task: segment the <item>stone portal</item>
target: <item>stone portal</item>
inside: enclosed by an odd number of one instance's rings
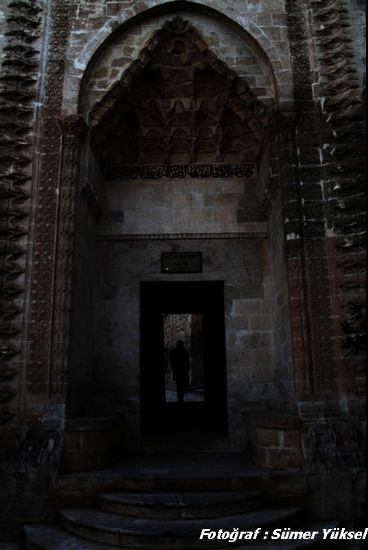
[[[90,136],[85,145],[85,160],[88,177],[84,191],[97,198],[98,217],[93,220],[91,213],[80,210],[80,251],[88,240],[89,258],[97,267],[95,280],[77,259],[75,277],[85,281],[82,292],[95,294],[94,308],[81,324],[79,305],[75,315],[75,330],[88,326],[94,345],[86,351],[93,365],[93,383],[88,385],[88,408],[101,413],[125,413],[126,431],[132,449],[141,448],[143,435],[173,431],[174,421],[167,427],[168,410],[177,406],[165,402],[163,327],[163,315],[176,313],[199,314],[203,316],[203,347],[204,399],[187,407],[191,413],[176,420],[182,431],[205,431],[228,436],[228,448],[241,451],[246,445],[243,414],[247,406],[275,399],[276,340],[272,306],[272,275],[263,194],[268,181],[267,137],[270,111],[251,89],[246,80],[231,69],[211,50],[199,31],[187,19],[176,17],[165,22],[151,37],[135,59],[97,102],[89,107]],[[183,264],[177,268],[163,267],[163,259],[175,256],[200,258],[199,269]],[[80,390],[82,377],[72,368],[71,385]],[[74,361],[84,353],[80,347],[74,351]],[[71,390],[70,411],[76,404]]]

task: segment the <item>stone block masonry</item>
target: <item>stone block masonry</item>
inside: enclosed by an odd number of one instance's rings
[[[252,48],[253,40],[258,41],[268,56],[276,71],[276,79],[281,86],[290,81],[290,56],[286,31],[284,7],[277,2],[248,3],[245,8],[244,3],[239,0],[239,12],[234,1],[230,8],[221,0],[210,1],[202,0],[193,7],[189,1],[186,7],[180,10],[180,16],[189,20],[203,35],[211,50],[232,69],[233,69],[253,87],[258,96],[271,102],[274,95],[274,80],[270,75],[268,66],[260,52]],[[64,109],[71,113],[75,107],[79,86],[84,70],[89,60],[107,36],[130,18],[146,9],[154,8],[143,25],[138,22],[116,33],[113,40],[102,55],[95,55],[88,86],[87,98],[84,102],[84,109],[88,112],[92,104],[99,100],[113,84],[119,80],[123,72],[137,56],[139,51],[156,30],[171,16],[161,14],[160,0],[150,0],[145,2],[109,2],[98,6],[94,3],[79,4],[74,7],[71,22],[72,26],[67,58],[71,61],[67,65],[64,96],[65,100]],[[224,14],[228,12],[236,22],[248,32],[250,37],[249,47],[245,46],[241,33],[235,33],[217,17],[208,17],[206,9],[210,8]],[[292,96],[291,88],[285,87],[282,101],[291,101]]]
[[[365,367],[361,352],[364,324],[363,295],[364,255],[362,105],[364,78],[364,3],[358,0],[201,0],[182,2],[155,0],[0,0],[0,214],[0,386],[0,441],[3,473],[0,497],[5,512],[0,519],[1,538],[21,536],[19,519],[31,515],[51,519],[53,511],[47,499],[59,472],[65,415],[91,414],[98,406],[127,411],[127,436],[133,449],[140,449],[139,370],[139,282],[165,280],[160,270],[160,252],[201,251],[205,270],[189,279],[224,282],[229,436],[230,450],[253,449],[255,460],[266,467],[303,467],[310,475],[309,510],[352,523],[361,521],[364,479]],[[184,181],[104,181],[104,139],[119,160],[130,157],[129,140],[121,141],[115,129],[134,128],[139,141],[137,164],[166,164],[180,157],[183,163],[226,163],[220,153],[236,157],[247,140],[257,167],[258,181],[190,179]],[[166,24],[176,26],[174,41],[185,62],[177,17],[189,22],[202,38],[194,41],[213,77],[176,81],[171,103],[163,100],[173,74],[165,68],[164,56],[158,61],[163,74],[158,102],[162,108],[152,126],[152,109],[141,87],[129,88],[147,66],[154,67],[155,38]],[[296,427],[255,424],[248,443],[243,411],[255,405],[267,410],[289,411],[304,421],[301,458]],[[220,86],[211,85],[216,79],[227,91],[236,82],[245,94],[240,107],[235,94],[229,93],[221,104]],[[139,105],[142,124],[136,125],[122,89],[123,84]],[[154,149],[167,131],[167,150]],[[168,125],[159,118],[163,114],[173,115]],[[97,404],[88,398],[101,388]],[[147,71],[151,91],[155,71]],[[186,133],[180,125],[183,115],[187,116]],[[189,101],[201,97],[201,109]],[[220,106],[229,107],[223,121]]]
[[[245,417],[247,424],[249,450],[253,460],[258,465],[268,469],[275,469],[279,470],[288,469],[300,469],[302,464],[301,429],[302,424],[297,417],[272,411],[253,410],[246,413]]]
[[[260,221],[260,205],[261,199],[253,189],[258,186],[256,181],[245,182],[242,178],[216,179],[201,179],[182,180],[173,179],[159,182],[142,180],[122,181],[110,181],[106,186],[103,202],[103,212],[99,228],[99,235],[121,235],[187,233],[265,233],[266,225]],[[242,217],[240,222],[238,212],[242,211]]]

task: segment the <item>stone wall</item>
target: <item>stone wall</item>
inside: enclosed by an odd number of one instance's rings
[[[194,178],[181,180],[169,179],[156,181],[132,180],[107,182],[102,205],[103,213],[100,221],[99,234],[105,235],[153,234],[182,233],[262,233],[266,233],[266,225],[262,220],[260,210],[262,198],[258,192],[258,181],[239,178],[218,179]]]
[[[183,340],[185,346],[189,353],[191,353],[192,324],[192,318],[191,314],[169,314],[164,320],[164,343],[165,349],[169,351],[176,347],[176,344],[179,339]]]
[[[274,97],[273,80],[265,60],[257,50],[246,44],[243,37],[236,33],[227,25],[215,19],[209,19],[207,15],[184,11],[180,14],[184,20],[188,20],[201,35],[213,53],[240,77],[244,79],[258,97],[263,100]],[[94,105],[100,101],[104,96],[122,76],[133,60],[138,58],[139,53],[156,31],[163,27],[166,21],[172,20],[172,15],[163,15],[132,26],[116,34],[115,38],[105,47],[104,51],[97,54],[95,62],[90,70],[83,108],[83,112],[87,117]]]
[[[96,388],[104,388],[104,395],[96,396],[97,401],[109,402],[117,411],[127,411],[129,439],[137,441],[131,450],[140,446],[138,429],[139,421],[139,281],[183,280],[188,281],[224,280],[225,285],[225,311],[229,422],[231,450],[242,450],[246,443],[243,414],[244,408],[276,399],[274,388],[275,366],[274,329],[272,318],[272,287],[280,281],[271,282],[270,263],[266,240],[267,226],[262,220],[260,190],[264,186],[255,178],[234,177],[230,178],[196,178],[149,180],[105,180],[101,203],[102,211],[98,228],[99,272],[97,276],[96,327]],[[204,264],[203,274],[162,276],[160,262],[161,252],[202,251]],[[274,272],[279,268],[279,258],[275,258]]]
[[[84,89],[82,107],[84,113],[88,112],[89,106],[99,100],[102,94],[122,73],[155,30],[159,28],[165,20],[178,14],[187,19],[201,32],[215,54],[241,75],[247,78],[259,96],[266,98],[274,97],[275,86],[274,77],[270,77],[269,69],[271,64],[276,76],[280,104],[291,105],[292,101],[291,71],[284,3],[271,0],[264,2],[239,2],[239,10],[233,1],[230,6],[221,0],[203,0],[196,2],[171,2],[166,2],[163,7],[161,0],[152,0],[132,2],[110,2],[106,4],[84,3],[76,3],[73,9],[71,20],[71,37],[67,58],[71,61],[67,64],[64,97],[64,111],[70,113],[76,111],[81,80],[84,75]],[[143,25],[138,16],[144,11],[153,8],[146,12]],[[114,30],[109,43],[103,44],[105,38],[109,37]],[[88,73],[83,74],[88,65]],[[129,25],[124,25],[130,18]]]

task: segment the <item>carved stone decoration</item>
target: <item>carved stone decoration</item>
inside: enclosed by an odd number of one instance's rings
[[[187,21],[177,17],[157,31],[124,73],[120,82],[114,85],[99,104],[95,106],[90,115],[90,121],[95,130],[95,137],[106,164],[120,165],[129,164],[158,164],[162,165],[208,163],[241,163],[258,160],[268,123],[268,114],[265,105],[260,102],[245,81],[241,79],[212,52],[197,30]]]
[[[286,147],[289,140],[288,134],[294,135],[298,117],[297,111],[275,111],[270,117],[268,130],[269,138],[269,153],[270,159],[273,159],[273,164],[270,161],[270,167],[269,180],[265,188],[262,206],[262,211],[267,218],[271,211],[273,202],[279,193],[281,188],[280,159],[280,151],[281,141],[286,141]],[[278,164],[276,167],[272,165]]]
[[[282,117],[279,136],[280,143],[283,153],[280,159],[281,163],[281,195],[285,214],[289,220],[293,220],[293,231],[288,233],[289,227],[285,223],[287,264],[287,277],[289,301],[289,309],[293,355],[294,384],[296,397],[302,398],[311,393],[313,374],[313,359],[310,347],[308,326],[310,321],[308,317],[308,294],[305,259],[304,255],[303,220],[300,216],[300,198],[299,175],[297,167],[290,162],[295,153],[295,141],[296,137],[295,122],[295,116]]]
[[[0,423],[5,423],[16,414],[9,409],[12,399],[17,393],[10,383],[18,374],[19,349],[17,341],[22,329],[21,317],[23,310],[24,288],[23,275],[25,271],[25,247],[22,240],[28,231],[30,207],[29,202],[29,191],[31,180],[32,142],[30,134],[36,94],[38,59],[37,41],[40,37],[41,16],[42,8],[39,1],[28,2],[14,0],[9,2],[2,71],[0,79],[0,274]]]
[[[315,123],[317,116],[317,107],[312,94],[311,66],[309,52],[307,21],[304,0],[287,0],[285,4],[287,13],[293,78],[294,102],[295,108],[299,114],[295,129],[289,128],[281,145],[283,151],[282,158],[282,197],[285,228],[290,316],[293,344],[293,359],[296,393],[299,398],[304,399],[324,395],[333,388],[336,377],[334,359],[334,338],[330,298],[331,290],[328,267],[328,256],[325,235],[326,220],[324,198],[320,183],[323,178],[323,172],[320,166],[319,150],[321,146],[319,132]]]
[[[330,223],[336,235],[336,261],[340,303],[342,318],[342,329],[345,334],[345,342],[343,346],[349,355],[361,356],[364,351],[362,335],[365,315],[364,299],[365,277],[365,172],[362,103],[354,60],[351,36],[349,13],[342,0],[311,0],[310,5],[313,16],[314,37],[320,68],[320,85],[319,96],[322,114],[325,124],[325,133],[324,142],[330,144],[325,149],[324,154],[328,172],[328,182],[327,189],[330,207]],[[354,363],[359,370],[359,358]]]
[[[254,163],[246,163],[244,164],[235,164],[231,165],[227,164],[191,165],[167,165],[139,166],[108,167],[106,173],[107,179],[117,179],[121,180],[128,179],[130,180],[139,178],[151,180],[156,180],[166,178],[172,179],[195,178],[228,178],[232,177],[247,178],[256,178],[256,167]]]
[[[364,442],[361,436],[361,431],[354,421],[350,420],[342,424],[336,422],[321,424],[310,423],[303,435],[303,443],[304,465],[305,469],[309,472],[316,472],[322,469],[330,470],[339,466],[343,466],[347,467],[352,464],[358,466],[364,462]]]
[[[60,342],[64,342],[64,321],[60,312],[55,312],[55,306],[62,301],[60,294],[64,296],[63,282],[67,282],[67,274],[63,272],[70,250],[66,249],[62,252],[63,256],[59,258],[57,253],[63,245],[63,238],[70,238],[69,234],[65,236],[62,229],[67,225],[64,208],[61,204],[62,182],[61,175],[64,141],[58,118],[61,114],[66,48],[69,30],[70,0],[55,0],[52,6],[50,36],[48,50],[47,76],[45,84],[45,100],[43,108],[43,125],[40,148],[41,154],[38,200],[35,222],[35,231],[33,247],[33,266],[31,288],[32,308],[31,306],[30,346],[29,361],[27,371],[27,390],[29,394],[43,398],[52,395],[54,389],[52,377],[56,376],[58,380],[56,386],[62,384],[63,374],[54,369],[53,362],[55,355],[59,353]],[[49,228],[55,228],[56,218],[61,228],[56,232]]]
[[[77,185],[80,135],[87,129],[84,119],[79,115],[71,115],[59,118],[58,123],[62,133],[61,163],[62,167],[59,184],[59,199],[56,224],[58,231],[55,272],[57,276],[54,287],[54,305],[51,323],[51,339],[52,359],[50,367],[50,389],[53,394],[63,394],[65,387],[65,376],[66,372],[65,361],[68,356],[70,309],[72,274],[72,253],[74,222],[75,192]]]

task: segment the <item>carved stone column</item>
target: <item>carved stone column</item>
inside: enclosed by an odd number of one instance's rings
[[[34,181],[34,214],[29,276],[30,282],[30,298],[27,360],[26,387],[24,400],[26,409],[30,414],[49,403],[51,392],[50,382],[52,375],[54,336],[54,306],[57,283],[56,270],[57,252],[62,233],[59,228],[59,219],[63,213],[60,207],[62,201],[60,193],[64,193],[61,181],[65,173],[64,153],[66,140],[61,134],[61,129],[58,120],[62,112],[65,58],[69,33],[71,0],[55,0],[49,4],[50,30],[48,38],[47,63],[45,67],[43,101],[40,112],[38,159]],[[53,399],[57,404],[61,400]]]
[[[271,130],[279,150],[279,183],[282,198],[285,236],[287,280],[288,284],[290,322],[292,343],[292,352],[294,376],[294,391],[297,399],[303,398],[311,392],[311,355],[309,341],[308,312],[308,298],[305,267],[304,237],[303,217],[300,184],[300,177],[298,173],[298,157],[295,136],[298,114],[294,111],[275,113],[271,122]],[[270,191],[272,195],[275,191],[275,183]]]
[[[70,115],[58,119],[58,124],[62,133],[61,165],[58,192],[58,201],[56,215],[56,225],[57,229],[55,246],[53,295],[51,299],[53,303],[51,325],[50,360],[49,378],[50,382],[49,391],[50,395],[55,394],[64,395],[65,390],[66,374],[69,351],[70,323],[70,310],[72,283],[72,263],[73,247],[75,194],[78,186],[79,164],[79,148],[81,135],[87,128],[84,119],[79,115]]]
[[[45,237],[45,247],[44,249],[40,238],[36,257],[37,263],[35,267],[39,270],[39,263],[43,260],[45,271],[43,275],[47,283],[47,290],[48,318],[44,320],[46,332],[43,336],[40,331],[42,327],[33,324],[31,346],[32,355],[28,368],[28,393],[50,398],[64,395],[66,370],[68,357],[70,295],[71,291],[75,191],[78,183],[78,165],[80,136],[86,128],[84,120],[79,114],[57,118],[57,125],[61,134],[59,141],[59,169],[52,172],[59,175],[57,182],[53,182],[50,209],[50,214],[38,229],[48,233]],[[35,310],[33,317],[37,320],[43,305],[42,301],[34,304]],[[43,252],[45,248],[49,252],[46,258]],[[34,281],[38,289],[39,281]]]
[[[304,307],[307,320],[310,384],[311,393],[303,398],[315,401],[318,416],[318,403],[323,402],[328,414],[338,414],[339,404],[339,396],[336,384],[336,370],[334,332],[331,304],[331,275],[329,271],[327,240],[327,206],[324,183],[325,177],[321,154],[324,145],[321,139],[321,129],[318,116],[318,108],[313,96],[313,57],[310,50],[309,20],[304,0],[286,0],[285,4],[287,15],[294,90],[294,104],[296,111],[300,113],[294,137],[295,179],[298,184],[300,217],[299,226],[301,231],[298,237],[301,242],[298,248],[302,253],[306,302]],[[294,233],[292,223],[288,223],[287,234]],[[288,248],[295,245],[287,244]]]
[[[331,278],[333,282],[332,291],[332,303],[335,322],[335,354],[338,368],[337,375],[339,382],[341,399],[356,400],[355,406],[364,409],[366,381],[365,348],[365,266],[366,260],[365,241],[366,219],[365,215],[366,159],[364,144],[364,125],[363,107],[356,62],[356,54],[352,46],[352,30],[348,3],[341,0],[307,0],[310,12],[311,34],[318,62],[316,72],[315,99],[318,104],[324,145],[321,151],[325,174],[325,191],[328,202],[329,252]]]

